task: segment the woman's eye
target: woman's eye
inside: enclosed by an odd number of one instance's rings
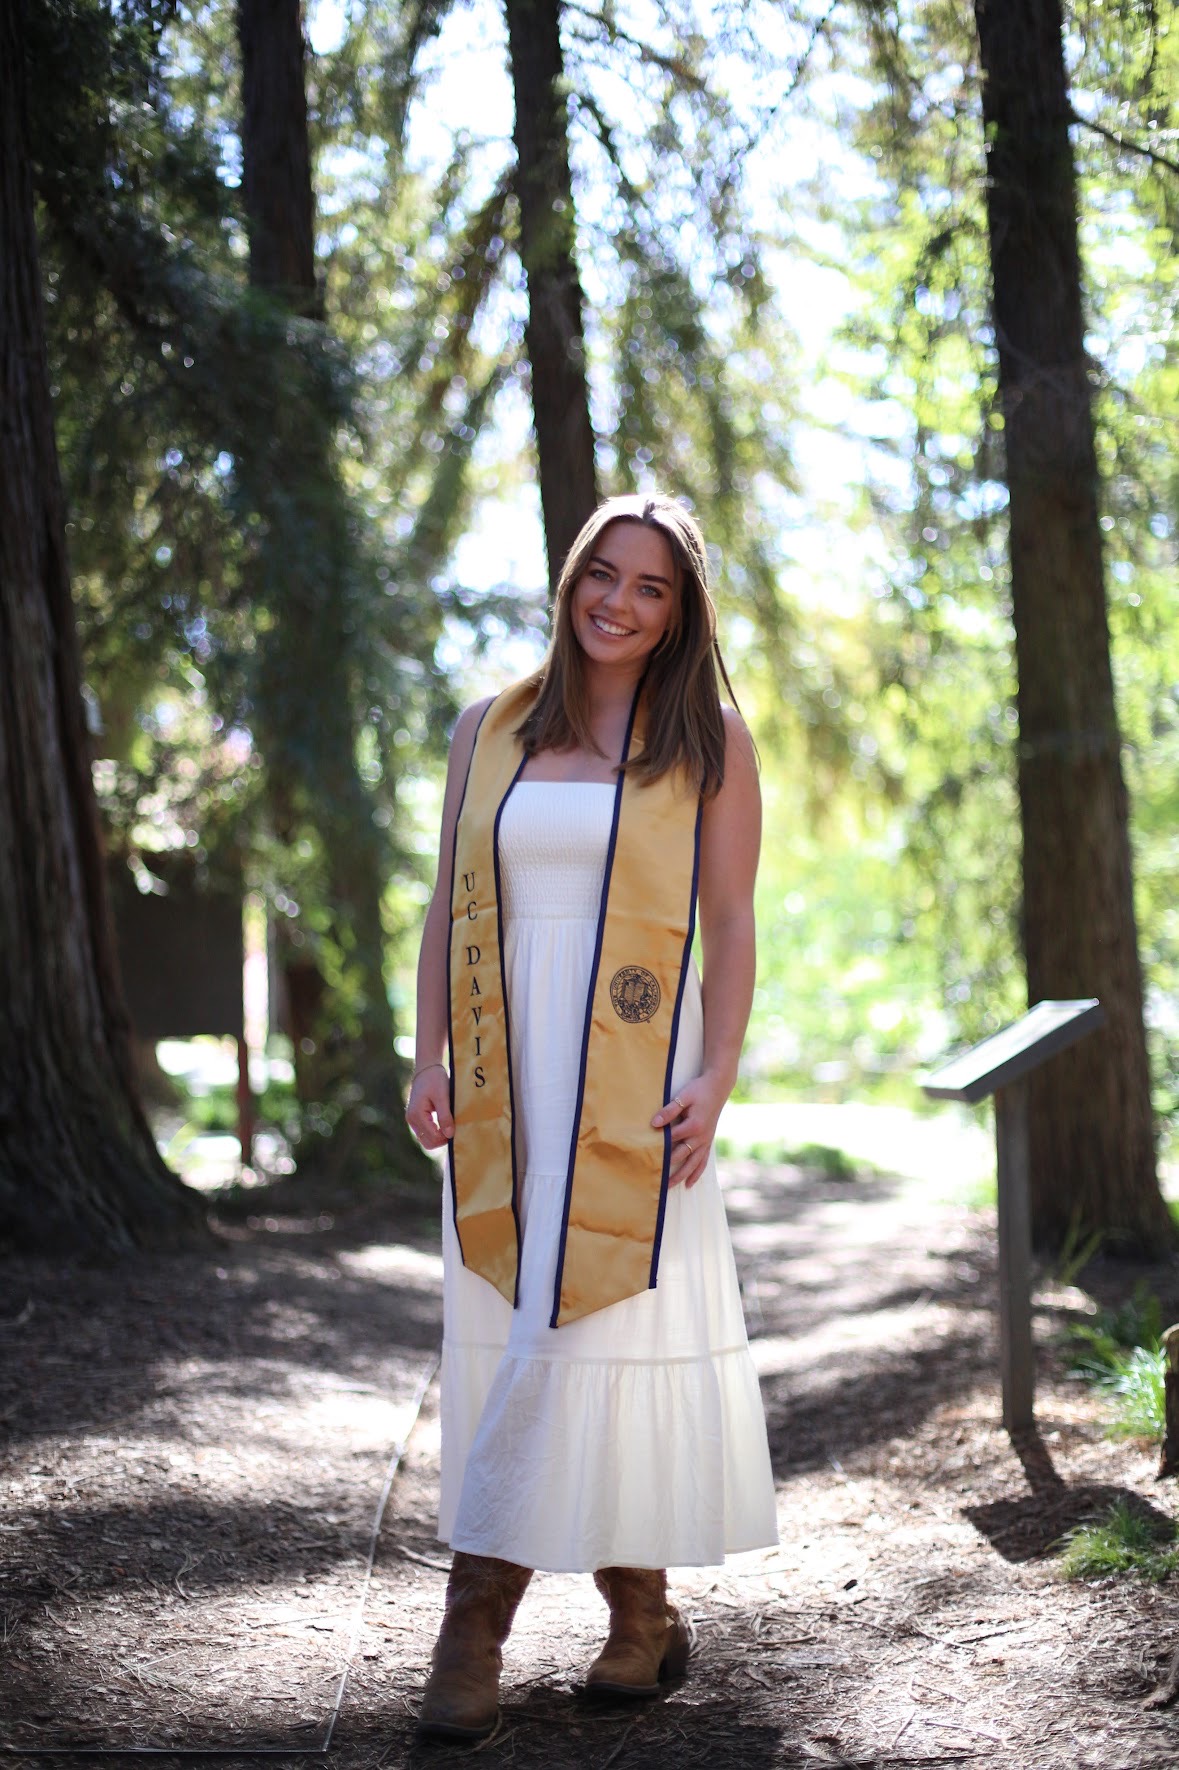
[[[641,586],[643,594],[651,596],[655,598],[661,598],[663,594],[661,587],[653,584],[645,584]]]

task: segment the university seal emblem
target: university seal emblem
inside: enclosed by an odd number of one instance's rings
[[[660,1005],[661,991],[656,977],[643,967],[631,965],[620,968],[613,976],[610,986],[610,998],[616,1014],[624,1021],[630,1023],[648,1022],[653,1018]]]

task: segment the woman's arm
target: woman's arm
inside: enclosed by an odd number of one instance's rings
[[[702,820],[698,903],[703,953],[704,1052],[700,1076],[685,1084],[652,1121],[656,1128],[672,1123],[671,1183],[692,1186],[705,1168],[721,1109],[735,1084],[740,1053],[752,1003],[755,975],[755,940],[753,893],[760,847],[761,805],[755,753],[749,733],[737,712],[725,708],[726,748],[724,785],[705,805]]]
[[[457,723],[451,745],[443,808],[436,885],[426,915],[418,962],[415,1072],[406,1113],[408,1125],[426,1150],[438,1150],[452,1137],[454,1128],[449,1101],[449,1085],[445,1062],[448,1044],[447,1009],[447,975],[451,918],[453,849],[455,828],[479,722],[492,697],[488,697],[463,711]]]

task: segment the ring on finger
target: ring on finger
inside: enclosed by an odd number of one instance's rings
[[[690,1155],[695,1153],[694,1146],[689,1140],[685,1145]]]

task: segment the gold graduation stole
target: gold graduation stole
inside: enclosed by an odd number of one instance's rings
[[[670,1127],[653,1130],[649,1120],[671,1096],[672,1064],[695,922],[702,801],[697,789],[676,773],[643,786],[627,770],[618,776],[587,1001],[568,1005],[583,1018],[580,1075],[569,1161],[551,1324],[555,1328],[655,1286],[667,1193],[671,1145]],[[526,760],[517,731],[538,692],[534,682],[505,690],[488,708],[479,726],[455,833],[449,979],[451,1099],[455,1122],[449,1162],[454,1220],[465,1265],[490,1281],[513,1306],[517,1302],[520,1244],[509,1011],[505,989],[498,833],[503,807]],[[642,710],[636,693],[621,760],[642,751]]]

